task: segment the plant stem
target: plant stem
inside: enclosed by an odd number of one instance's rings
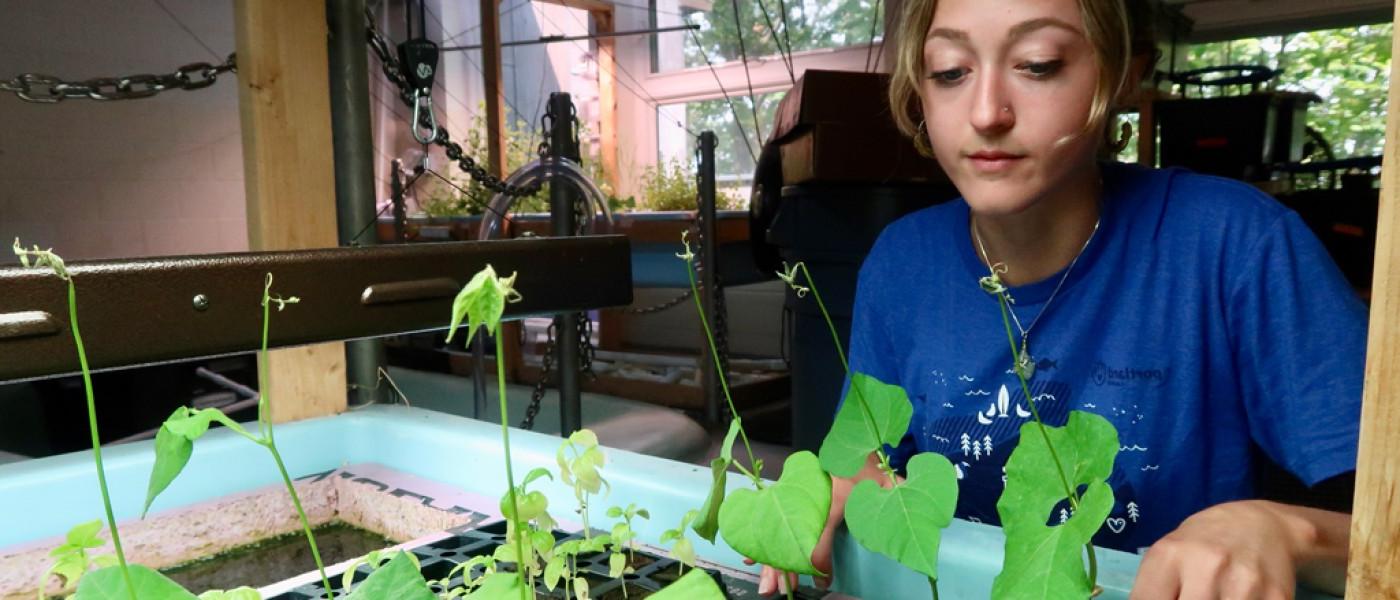
[[[326,575],[324,566],[308,519],[292,481],[280,455],[273,442],[269,439],[266,445],[274,459],[297,512],[324,587],[333,599],[336,595]]]
[[[831,334],[835,348],[848,380],[852,381],[851,386],[855,393],[864,414],[876,436],[878,441],[883,439],[877,423],[860,387],[855,385],[851,375],[849,364],[833,321],[821,298],[819,291],[805,263],[799,261],[793,268],[800,268],[807,283],[807,288],[811,292],[826,323]],[[894,471],[884,450],[880,447],[876,449],[882,471],[886,474],[893,486],[897,483]]]
[[[506,472],[508,480],[508,493],[514,514],[517,519],[520,513],[514,482],[509,440],[508,411],[503,357],[505,356],[503,345],[503,338],[498,331],[495,338],[498,378],[498,391]],[[525,542],[522,529],[518,523],[513,523],[516,535],[517,571],[521,585],[521,600],[528,600],[525,575],[526,567],[524,560],[524,546]]]
[[[1005,328],[1013,357],[1013,371],[1017,377],[1032,413],[1034,419],[1050,453],[1072,509],[1078,510],[1078,502],[1056,451],[1049,438],[1046,426],[1039,414],[1036,404],[1029,391],[1028,384],[1019,368],[1017,356],[1018,352],[1010,324],[1006,299],[1004,292],[997,294]]]
[[[1072,509],[1077,512],[1079,507],[1078,498],[1069,482],[1063,466],[1054,447],[1049,438],[1047,428],[1040,416],[1035,402],[1029,391],[1028,384],[1019,366],[1018,351],[1011,328],[1005,291],[997,294],[1004,324],[1011,350],[1013,361],[1013,371],[1017,377],[1038,428],[1042,435],[1056,467],[1058,474],[1065,489],[1066,497]],[[1097,582],[1097,567],[1096,552],[1091,541],[1085,545],[1088,556],[1089,578],[1092,587]]]
[[[71,330],[79,358],[86,398],[89,426],[95,464],[106,517],[119,565],[131,600],[137,600],[134,585],[131,579],[119,533],[115,519],[103,465],[94,394],[90,371],[78,324],[76,305],[76,292],[72,277],[66,278],[68,291],[68,304]]]
[[[711,358],[715,365],[717,375],[723,392],[732,416],[736,421],[740,421],[739,433],[744,445],[751,467],[756,464],[756,459],[751,447],[747,434],[742,425],[742,421],[733,401],[724,371],[707,317],[700,301],[700,295],[696,281],[692,262],[687,260],[687,272],[693,300],[699,314],[702,327],[707,340]],[[757,486],[759,483],[759,473],[747,473]]]
[[[263,438],[257,441],[269,450],[272,455],[296,510],[315,562],[324,588],[331,598],[335,598],[335,592],[329,581],[308,519],[292,481],[275,443],[267,393],[268,363],[267,361],[270,313],[270,305],[269,292],[272,279],[270,272],[265,280],[265,286],[262,300],[263,312],[261,344],[259,355],[260,366],[259,371],[259,427]]]
[[[929,576],[928,580],[932,591],[932,596],[933,600],[939,600],[939,593],[937,583],[937,579]]]

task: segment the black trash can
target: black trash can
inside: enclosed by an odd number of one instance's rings
[[[952,185],[918,184],[883,185],[826,183],[787,186],[782,189],[782,202],[768,231],[767,242],[778,247],[780,255],[786,263],[805,262],[836,327],[843,351],[848,348],[851,318],[858,271],[869,250],[885,226],[908,213],[958,197]],[[789,288],[785,301],[785,311],[791,319],[786,341],[790,354],[792,390],[792,439],[794,449],[817,451],[833,420],[845,376],[828,327],[812,295],[800,298]]]

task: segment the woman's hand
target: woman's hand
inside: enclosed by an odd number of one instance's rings
[[[1221,504],[1195,514],[1150,548],[1141,563],[1131,596],[1131,600],[1184,599],[1280,599],[1293,597],[1299,575],[1313,583],[1340,593],[1337,582],[1344,581],[1349,515],[1258,500]]]
[[[758,592],[760,596],[767,597],[777,594],[785,594],[791,589],[796,590],[798,576],[793,573],[784,572],[764,564],[761,571]],[[828,528],[823,533],[812,553],[811,558],[813,566],[828,575],[824,577],[814,577],[814,581],[819,589],[826,590],[831,581],[830,575],[832,568],[832,536],[835,528]],[[745,558],[745,564],[753,565],[754,561]]]

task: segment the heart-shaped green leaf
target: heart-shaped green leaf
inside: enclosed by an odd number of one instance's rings
[[[1007,484],[997,506],[1006,537],[1004,568],[994,581],[993,596],[997,598],[1087,598],[1093,589],[1084,564],[1084,548],[1103,524],[1114,504],[1113,491],[1105,482],[1111,473],[1119,447],[1117,433],[1112,424],[1101,416],[1073,410],[1064,428],[1047,427],[1044,436],[1034,423],[1023,424],[1019,443],[1006,464]],[[1047,435],[1073,488],[1087,486],[1086,492],[1078,499],[1078,507],[1065,523],[1053,526],[1046,525],[1055,506],[1065,498],[1065,487],[1046,441]]]
[[[827,520],[831,497],[831,482],[814,454],[804,451],[791,454],[786,460],[780,477],[777,482],[760,490],[735,490],[724,502],[719,515],[720,530],[725,541],[742,555],[784,571],[816,575],[823,574],[811,564],[810,557]]]
[[[850,385],[841,407],[819,451],[821,465],[827,472],[840,477],[853,477],[864,467],[870,454],[886,445],[897,445],[905,434],[912,416],[913,408],[903,388],[885,383],[859,372],[852,372]]]
[[[391,598],[398,600],[437,600],[437,596],[432,592],[414,560],[405,552],[401,551],[386,564],[377,568],[358,586],[352,591],[347,600],[377,600]]]
[[[128,568],[132,586],[139,600],[197,600],[196,596],[179,585],[153,569],[139,565],[129,565]],[[80,580],[74,600],[130,600],[125,580],[120,567],[108,567],[89,573]]]
[[[930,578],[937,578],[936,566],[941,530],[951,523],[957,499],[957,479],[954,467],[944,456],[934,453],[920,453],[909,460],[907,468],[908,478],[893,489],[885,489],[872,480],[861,481],[852,491],[848,498],[846,520],[851,535],[866,548],[892,558],[904,565]]]
[[[486,577],[479,588],[475,591],[465,596],[463,600],[517,600],[522,597],[520,592],[521,584],[519,574],[508,572],[497,572]]]
[[[660,591],[648,597],[653,600],[724,600],[726,596],[716,583],[711,575],[706,571],[695,569],[687,573],[677,580]]]

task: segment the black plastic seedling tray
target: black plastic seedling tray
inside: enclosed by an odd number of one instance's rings
[[[608,577],[608,555],[598,554],[580,556],[578,567],[581,573],[590,582],[590,597],[596,600],[619,600],[624,598],[622,586],[627,585],[625,600],[636,600],[656,592],[676,579],[679,561],[639,550],[636,554],[635,572],[616,579]],[[425,578],[431,581],[442,579],[459,564],[479,555],[489,555],[505,541],[505,521],[499,521],[477,529],[453,530],[453,536],[411,549],[418,557]],[[725,573],[717,569],[704,569],[713,576],[730,600],[759,599],[755,579]],[[320,582],[314,582],[277,596],[271,600],[323,600],[331,597]],[[562,585],[551,592],[537,583],[536,598],[564,599]],[[804,600],[818,600],[826,594],[810,588],[801,588],[793,597]],[[361,581],[370,573],[368,566],[360,566],[354,577],[355,584]],[[582,534],[572,534],[556,531],[555,535],[560,541],[580,538]],[[460,574],[449,581],[449,588],[461,585],[464,578]],[[331,577],[333,585],[339,583],[341,577]]]

